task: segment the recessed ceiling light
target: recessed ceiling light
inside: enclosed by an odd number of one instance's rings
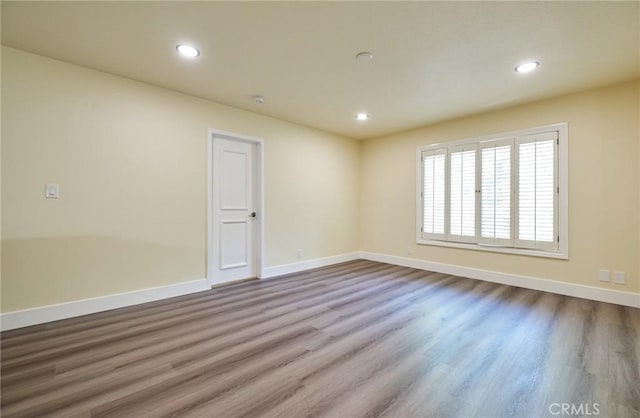
[[[368,52],[361,52],[356,55],[356,59],[359,61],[366,62],[371,61],[373,58],[373,54]]]
[[[199,56],[200,55],[200,51],[196,48],[190,45],[184,44],[180,44],[176,46],[176,48],[177,52],[181,55],[187,58],[194,58]]]
[[[357,120],[362,121],[369,119],[369,115],[366,113],[358,113],[355,117]]]
[[[515,67],[515,71],[520,73],[524,73],[532,71],[536,69],[540,64],[540,63],[536,61],[531,61],[533,62],[528,62],[520,64]]]

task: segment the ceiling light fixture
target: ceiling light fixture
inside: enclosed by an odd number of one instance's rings
[[[519,73],[525,73],[530,72],[536,69],[540,64],[540,63],[536,61],[531,61],[533,62],[528,62],[520,64],[515,67],[515,71]]]
[[[355,117],[357,120],[362,121],[369,119],[369,115],[366,113],[358,113]]]
[[[195,58],[199,56],[200,55],[200,51],[196,48],[190,45],[184,44],[178,44],[176,47],[177,52],[184,57],[189,58]]]

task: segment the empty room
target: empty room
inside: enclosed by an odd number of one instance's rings
[[[0,413],[2,417],[308,417],[355,418],[640,417],[640,2],[330,1],[307,2],[179,1],[1,1],[1,142]]]

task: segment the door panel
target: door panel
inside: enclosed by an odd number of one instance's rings
[[[222,149],[221,156],[222,171],[221,174],[221,203],[220,208],[223,210],[249,210],[248,205],[250,200],[250,183],[247,177],[250,173],[249,161],[251,156],[246,152],[233,151],[226,149]]]
[[[213,142],[213,222],[212,277],[210,277],[212,284],[235,280],[257,277],[257,218],[254,205],[257,201],[256,192],[256,150],[257,146],[253,143],[226,137],[218,137],[214,135]]]
[[[220,259],[220,269],[226,269],[249,266],[248,251],[248,221],[240,220],[234,221],[221,221],[220,228],[221,256]]]

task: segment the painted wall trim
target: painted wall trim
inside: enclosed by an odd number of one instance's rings
[[[323,267],[339,263],[356,260],[361,258],[361,253],[357,252],[351,252],[353,253],[348,253],[332,256],[307,260],[288,264],[266,267],[263,271],[263,276],[260,278],[270,278],[315,268]]]
[[[24,327],[115,309],[198,292],[211,289],[206,278],[167,286],[144,289],[123,293],[81,300],[0,314],[0,330],[4,331]],[[360,252],[353,252],[327,257],[307,260],[289,264],[263,268],[261,278],[269,278],[282,275],[359,259]]]
[[[430,271],[498,283],[530,289],[587,299],[640,308],[640,294],[575,284],[519,275],[434,262],[384,254],[368,252],[360,252],[360,258],[368,260],[381,262]]]
[[[4,331],[89,314],[168,298],[202,291],[210,289],[205,278],[191,281],[164,286],[145,289],[99,297],[80,300],[64,303],[0,314],[0,329]]]
[[[369,252],[353,252],[264,268],[261,278],[265,279],[345,262],[363,259],[453,275],[564,295],[640,308],[640,294],[555,281],[551,280],[434,262],[391,255]],[[200,279],[187,282],[88,299],[0,314],[0,330],[4,331],[84,315],[125,307],[203,291],[210,289],[206,279]]]

